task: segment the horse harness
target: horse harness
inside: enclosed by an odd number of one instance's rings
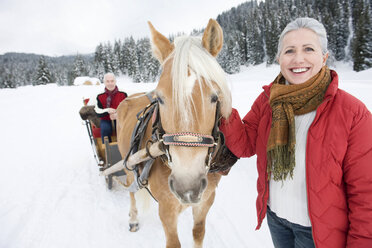
[[[165,154],[160,156],[164,163],[171,169],[172,167],[172,158],[169,152],[169,146],[202,147],[208,147],[208,154],[206,158],[206,173],[212,173],[226,170],[226,166],[219,166],[218,161],[214,164],[211,159],[216,156],[221,147],[224,147],[224,137],[218,127],[221,116],[220,111],[220,104],[218,100],[217,102],[214,127],[213,126],[212,135],[189,132],[173,133],[165,133],[160,120],[159,105],[158,100],[153,95],[153,91],[146,94],[146,95],[151,102],[137,114],[137,123],[132,133],[129,151],[124,159],[124,165],[127,170],[134,172],[136,180],[129,187],[129,192],[135,192],[142,188],[146,188],[151,195],[156,200],[147,187],[148,185],[148,177],[153,163],[156,158],[151,155],[148,148],[151,144],[159,141],[161,148]],[[135,153],[140,149],[143,142],[144,135],[147,129],[150,119],[152,119],[152,133],[151,138],[146,142],[145,146],[147,154],[150,158],[144,165],[141,172],[137,164],[134,169],[127,168],[127,163],[129,156]]]

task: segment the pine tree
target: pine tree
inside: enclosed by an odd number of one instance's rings
[[[274,38],[275,28],[276,28],[275,21],[268,21],[266,25],[267,28],[265,32],[265,38],[266,56],[267,56],[266,59],[267,64],[271,64],[274,63],[275,59],[277,44],[277,39]]]
[[[121,41],[119,40],[120,41],[115,41],[114,45],[112,61],[112,69],[114,74],[118,74],[120,70],[121,52]]]
[[[257,65],[262,63],[265,56],[264,48],[263,43],[263,39],[259,21],[260,17],[257,9],[255,9],[252,13],[252,21],[248,22],[247,25],[247,32],[246,36],[247,42],[246,41],[247,47],[247,64]]]
[[[225,72],[229,73],[227,68],[229,63],[228,49],[226,43],[226,41],[223,45],[222,49],[218,55],[217,58],[217,60],[220,65]]]
[[[87,76],[88,74],[87,66],[86,65],[81,55],[77,54],[77,56],[75,58],[73,66],[73,74],[74,78],[82,76]]]
[[[130,41],[127,37],[123,43],[121,50],[121,54],[120,67],[121,72],[126,75],[128,74],[129,62],[128,60],[129,56],[129,47]]]
[[[51,74],[50,73],[49,69],[44,56],[41,56],[39,60],[39,63],[37,71],[37,75],[35,79],[34,85],[40,85],[44,84],[53,83]]]
[[[363,1],[360,3],[364,6],[362,12],[361,12],[355,27],[355,35],[353,41],[353,55],[352,53],[354,63],[352,68],[356,71],[359,71],[367,69],[372,67],[372,35],[371,18],[371,14],[368,2]]]
[[[138,81],[139,79],[139,68],[137,52],[136,44],[132,36],[129,40],[127,48],[128,48],[129,53],[126,59],[127,63],[128,75],[129,76],[132,78],[136,77]]]
[[[97,65],[96,63],[95,69],[96,67],[95,72],[95,74],[98,79],[102,82],[103,82],[103,78],[105,74],[106,73],[104,68],[103,63],[98,63]]]
[[[335,57],[335,59],[339,61],[344,60],[346,55],[345,50],[345,49],[347,45],[347,41],[349,36],[349,27],[348,29],[349,16],[348,1],[340,0],[339,0],[337,4],[339,6],[335,9],[336,13],[336,20],[338,20],[337,25],[337,29],[335,34],[336,38]]]
[[[240,66],[242,63],[241,53],[239,44],[237,43],[239,42],[235,42],[235,44],[232,49],[231,52],[232,57],[231,58],[231,71],[232,73],[236,73],[240,72]]]
[[[12,74],[9,70],[5,70],[2,74],[2,82],[0,84],[0,88],[14,88],[18,87],[16,85],[15,79]]]
[[[265,33],[265,39],[267,62],[269,64],[271,64],[275,62],[277,49],[278,38],[280,34],[280,29],[279,31],[280,24],[276,14],[271,13],[277,9],[277,5],[273,5],[270,7],[269,5],[266,7],[271,9],[267,10]]]
[[[157,78],[159,70],[160,65],[158,61],[153,57],[152,53],[151,44],[149,38],[145,38],[140,40],[137,42],[137,51],[139,59],[139,64],[141,75],[142,81],[147,82],[153,82]]]
[[[102,63],[104,58],[103,57],[103,46],[101,42],[96,48],[95,52],[94,61],[96,63]]]
[[[110,42],[106,42],[108,43],[103,46],[102,61],[102,63],[104,67],[105,71],[105,73],[112,72],[114,72],[113,63],[113,56],[112,47]]]

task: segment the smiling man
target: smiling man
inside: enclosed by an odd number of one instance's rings
[[[95,111],[100,118],[101,121],[100,124],[102,143],[104,142],[104,137],[108,136],[110,143],[111,141],[111,137],[113,130],[116,126],[116,122],[117,116],[116,110],[121,101],[122,101],[127,97],[127,93],[118,90],[116,83],[116,79],[114,73],[108,73],[104,75],[104,83],[105,87],[104,92],[98,95],[96,100],[97,104],[96,103]]]

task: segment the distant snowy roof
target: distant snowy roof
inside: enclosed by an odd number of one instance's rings
[[[76,77],[73,84],[77,86],[82,85],[100,85],[101,83],[99,79],[98,78],[86,77]]]

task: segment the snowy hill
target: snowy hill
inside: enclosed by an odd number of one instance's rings
[[[83,97],[91,97],[103,90],[103,86],[83,86],[59,87],[55,85],[31,86],[0,90],[0,104],[3,117],[0,126],[2,132],[0,174],[0,247],[13,248],[64,248],[69,247],[90,248],[113,247],[164,247],[165,241],[163,230],[158,216],[156,203],[152,202],[150,212],[140,215],[140,230],[136,233],[129,233],[128,228],[129,195],[122,187],[117,186],[111,191],[107,190],[104,178],[100,175],[94,160],[86,129],[82,122],[78,113],[81,106]],[[257,172],[254,158],[240,159],[227,177],[223,177],[218,188],[215,202],[208,214],[204,247],[218,248],[273,247],[266,221],[259,231],[254,231],[257,223],[255,209]],[[237,108],[241,115],[245,115],[253,102],[261,91],[261,86],[272,81],[280,70],[278,66],[266,67],[262,65],[254,67],[243,68],[241,73],[228,76],[233,96],[233,106]],[[363,101],[371,111],[372,108],[372,70],[356,73],[346,65],[340,64],[336,69],[341,80],[340,87]],[[178,228],[182,247],[192,247],[192,220],[191,211],[186,211],[180,216]],[[119,77],[118,87],[129,94],[155,89],[156,83],[132,83],[128,77]]]

